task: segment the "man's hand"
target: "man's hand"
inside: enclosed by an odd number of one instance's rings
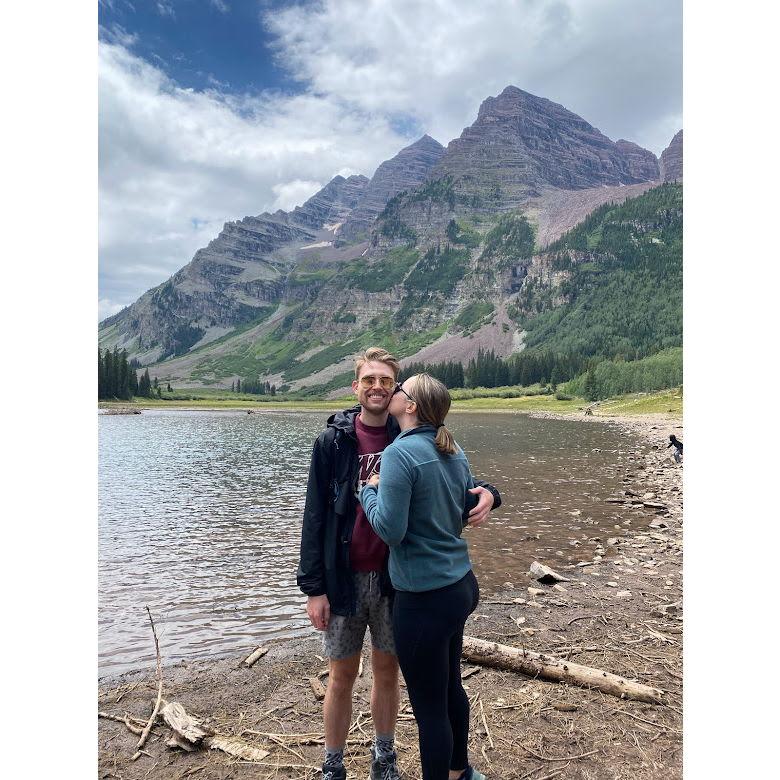
[[[378,474],[374,474],[367,480],[366,484],[371,485],[375,487],[379,487],[380,477]]]
[[[486,519],[493,506],[494,498],[492,493],[484,487],[476,487],[467,491],[480,497],[477,504],[469,513],[468,520],[468,525],[476,527],[483,523]]]
[[[318,596],[309,596],[307,600],[307,614],[313,626],[318,630],[323,631],[327,629],[330,617],[330,605],[326,594]]]

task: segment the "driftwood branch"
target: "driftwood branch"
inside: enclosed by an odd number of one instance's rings
[[[251,667],[261,658],[268,653],[268,648],[263,646],[259,646],[249,655],[241,663],[246,667]]]
[[[197,718],[188,714],[182,705],[176,702],[164,703],[161,714],[165,722],[172,730],[175,736],[175,742],[178,746],[183,747],[180,743],[188,744],[193,748],[204,748],[220,750],[233,757],[246,761],[259,761],[270,755],[269,751],[258,748],[239,737],[220,735],[202,724]]]
[[[662,690],[635,682],[608,672],[559,659],[553,656],[464,636],[463,641],[463,657],[470,662],[509,671],[519,672],[529,676],[588,687],[622,698],[657,704],[666,704],[666,697]]]
[[[126,714],[123,716],[116,715],[102,711],[98,711],[98,717],[101,718],[111,720],[116,722],[123,723],[128,729],[132,733],[137,736],[142,735],[142,728],[138,724],[145,724],[145,722]],[[135,724],[130,722],[135,720]]]
[[[160,709],[162,698],[163,684],[161,658],[158,637],[156,631],[155,625],[148,606],[145,607],[151,624],[155,645],[158,683],[158,692],[156,701],[151,715],[147,723],[140,736],[133,759],[134,760],[141,756],[141,751],[157,718]]]
[[[325,688],[317,677],[309,677],[308,681],[317,700],[321,701],[325,698],[326,692]]]

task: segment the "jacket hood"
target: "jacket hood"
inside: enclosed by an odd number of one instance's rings
[[[330,416],[327,421],[327,426],[353,434],[355,427],[355,420],[361,409],[360,405],[358,404],[353,407],[336,413]]]

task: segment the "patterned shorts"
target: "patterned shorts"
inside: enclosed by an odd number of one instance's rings
[[[323,642],[324,654],[331,659],[339,660],[351,657],[362,650],[366,627],[370,628],[372,646],[381,651],[395,655],[395,646],[393,637],[391,599],[380,594],[379,572],[355,572],[353,576],[356,590],[356,614],[349,616],[331,615],[327,630],[323,634]]]

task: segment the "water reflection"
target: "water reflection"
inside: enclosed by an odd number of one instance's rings
[[[152,665],[154,661],[144,607],[148,603],[156,619],[166,660],[237,653],[270,639],[305,635],[311,631],[295,581],[301,521],[311,446],[328,414],[321,412],[215,412],[151,411],[139,416],[101,416],[99,429],[99,663],[101,676]],[[586,548],[595,536],[614,535],[618,509],[602,500],[618,486],[628,457],[637,446],[606,427],[556,420],[534,420],[518,414],[453,414],[449,418],[453,432],[468,454],[476,475],[488,479],[501,490],[505,503],[486,527],[468,531],[480,584],[485,593],[526,571],[534,556],[546,560],[581,560],[574,541]]]

